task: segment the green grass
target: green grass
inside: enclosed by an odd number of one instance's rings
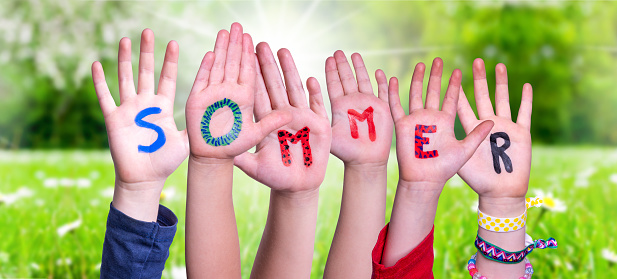
[[[52,152],[21,151],[17,152],[0,152],[0,195],[15,193],[19,188],[28,188],[32,195],[18,200],[11,204],[0,203],[0,278],[97,278],[106,223],[114,177],[113,165],[108,152],[84,152],[80,151]],[[612,183],[610,177],[617,172],[617,150],[606,148],[571,148],[535,147],[529,197],[536,188],[548,191],[567,205],[567,212],[546,212],[538,223],[541,209],[532,209],[529,213],[528,233],[535,238],[555,237],[559,243],[558,250],[539,250],[529,256],[536,271],[535,278],[617,278],[617,267],[601,256],[601,249],[617,250],[615,216],[617,212],[617,175]],[[456,177],[447,184],[441,197],[436,222],[434,271],[436,278],[469,278],[465,264],[473,251],[472,243],[476,234],[475,215],[470,206],[478,197]],[[243,277],[248,278],[265,222],[268,205],[268,188],[246,177],[241,171],[236,171],[234,193],[243,267]],[[320,192],[320,203],[312,278],[321,278],[338,217],[342,188],[343,170],[341,162],[332,156],[326,177]],[[171,272],[184,266],[184,246],[186,162],[168,180],[165,190],[167,197],[162,203],[172,209],[180,219],[178,229],[167,263],[165,278],[171,278]],[[388,217],[391,208],[398,175],[395,161],[392,155],[389,171],[388,200]],[[81,226],[60,238],[56,231],[58,227],[79,219],[83,220]],[[83,177],[81,185],[86,186],[91,181],[90,187],[76,187],[72,181]],[[70,186],[44,187],[45,183],[52,186],[54,181]],[[70,265],[58,263],[63,257],[72,260]]]

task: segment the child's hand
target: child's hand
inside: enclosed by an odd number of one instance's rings
[[[124,37],[120,42],[118,58],[118,73],[121,105],[117,108],[107,86],[101,63],[95,62],[92,66],[93,82],[105,120],[111,153],[116,171],[116,190],[114,194],[114,206],[128,215],[139,219],[142,213],[137,212],[138,216],[132,214],[131,209],[122,207],[125,202],[134,203],[134,206],[139,207],[136,201],[131,201],[127,198],[132,195],[143,198],[155,196],[156,200],[150,199],[151,203],[156,201],[155,216],[158,209],[158,199],[165,180],[182,162],[188,156],[188,143],[186,132],[177,130],[173,117],[173,106],[175,94],[178,55],[179,51],[177,43],[173,40],[168,44],[156,95],[155,93],[154,64],[154,33],[146,28],[141,36],[140,56],[137,93],[134,86],[131,59],[131,41]],[[122,192],[130,193],[122,196]]]
[[[378,70],[375,74],[378,85],[378,98],[374,94],[369,77],[360,54],[354,53],[351,57],[356,75],[356,80],[342,50],[337,52],[326,60],[326,77],[332,112],[332,132],[333,136],[331,152],[347,164],[356,165],[368,164],[379,165],[387,164],[391,146],[393,127],[393,122],[389,111],[387,89],[388,91],[388,81],[383,71]]]
[[[455,70],[450,78],[441,111],[439,109],[443,61],[437,57],[433,62],[424,107],[422,101],[422,91],[425,66],[421,63],[417,64],[412,77],[409,102],[410,114],[406,116],[400,103],[397,79],[391,78],[389,88],[389,99],[391,111],[395,124],[397,140],[397,157],[399,165],[399,182],[392,212],[390,225],[387,236],[382,261],[386,267],[392,266],[421,242],[428,234],[433,226],[439,198],[445,182],[459,170],[474,153],[476,149],[489,132],[493,125],[492,121],[486,121],[480,124],[463,140],[459,141],[455,138],[454,127],[461,77],[460,69]]]
[[[493,110],[489,94],[484,63],[481,59],[476,59],[473,64],[474,86],[476,104],[480,120],[477,119],[467,100],[463,91],[460,92],[460,101],[458,105],[458,115],[467,134],[484,120],[492,120],[495,124],[490,134],[485,138],[473,156],[458,173],[481,198],[523,198],[527,192],[531,163],[531,140],[530,129],[532,105],[532,90],[531,85],[525,83],[522,93],[522,100],[516,123],[512,122],[508,93],[508,79],[505,65],[499,63],[496,67],[496,91],[495,95],[496,115]],[[491,145],[491,137],[495,143]]]
[[[306,81],[309,94],[308,104],[302,83],[290,52],[286,49],[279,50],[278,55],[285,81],[284,85],[275,60],[267,43],[260,43],[257,47],[257,57],[261,70],[257,72],[257,89],[255,99],[255,120],[266,119],[275,113],[286,112],[293,115],[293,121],[282,127],[277,131],[271,133],[258,144],[255,153],[246,153],[236,158],[234,163],[251,177],[275,190],[297,192],[317,189],[320,185],[324,178],[330,151],[331,137],[331,131],[326,111],[323,102],[319,85],[316,79],[310,78]]]
[[[477,147],[487,135],[493,124],[489,121],[481,124],[462,141],[456,140],[454,132],[454,125],[461,78],[461,70],[455,70],[451,77],[443,103],[441,112],[439,109],[441,82],[443,63],[441,59],[436,58],[433,63],[429,81],[425,107],[422,103],[422,89],[425,66],[421,63],[416,65],[412,79],[410,94],[410,114],[406,116],[400,102],[398,91],[398,82],[395,78],[391,79],[389,89],[389,99],[392,116],[395,123],[397,142],[396,141],[401,182],[412,183],[421,183],[431,188],[425,190],[441,190],[446,181],[456,173],[474,153]]]
[[[522,100],[518,115],[517,123],[512,123],[509,103],[507,73],[505,65],[499,63],[496,67],[496,91],[495,95],[496,115],[493,110],[488,90],[484,62],[480,59],[476,59],[473,65],[474,87],[477,110],[480,120],[477,119],[461,89],[458,110],[459,117],[466,133],[477,126],[481,121],[490,120],[495,123],[489,135],[484,140],[469,161],[459,170],[459,174],[479,196],[479,209],[489,216],[506,218],[518,216],[525,211],[525,196],[527,192],[531,165],[531,138],[530,131],[532,104],[532,87],[528,84],[524,84],[522,92]],[[510,251],[517,251],[525,248],[525,229],[503,232],[491,231],[478,227],[478,235],[487,241]],[[477,262],[477,268],[487,277],[501,276],[500,274],[508,274],[507,278],[516,278],[524,273],[524,263],[506,265],[478,257]]]
[[[233,23],[230,32],[222,30],[218,33],[214,52],[208,52],[202,62],[186,105],[186,115],[191,154],[195,158],[232,159],[253,147],[272,131],[291,121],[291,116],[282,112],[276,112],[259,119],[257,123],[253,123],[253,110],[256,72],[255,57],[252,40],[249,34],[243,34],[241,24]]]

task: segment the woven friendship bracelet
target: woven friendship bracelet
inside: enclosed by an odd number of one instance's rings
[[[524,249],[520,251],[513,252],[507,251],[493,244],[488,242],[483,239],[478,235],[474,243],[479,253],[483,255],[486,258],[490,260],[502,263],[510,264],[514,264],[522,262],[526,257],[529,254],[535,249],[544,249],[549,248],[553,249],[557,248],[557,242],[554,238],[550,238],[547,240],[539,239],[535,241]]]
[[[509,218],[495,217],[486,214],[482,212],[478,209],[478,225],[483,228],[489,231],[500,232],[507,232],[516,231],[524,227],[526,223],[527,213],[527,209],[531,207],[538,207],[542,205],[543,201],[541,198],[526,198],[526,207],[525,211],[521,215],[514,217]]]

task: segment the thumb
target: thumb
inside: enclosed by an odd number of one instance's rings
[[[483,122],[477,126],[468,134],[466,138],[462,140],[462,142],[465,153],[466,160],[468,160],[475,152],[478,147],[482,142],[488,135],[494,125],[493,121],[488,120]]]
[[[238,167],[240,169],[250,177],[255,179],[256,177],[258,166],[258,162],[257,155],[253,153],[248,152],[244,152],[234,158],[234,165]]]
[[[292,121],[293,117],[291,113],[287,111],[272,111],[271,113],[261,119],[259,122],[255,123],[257,127],[261,134],[260,141],[268,135],[273,131],[287,124]]]

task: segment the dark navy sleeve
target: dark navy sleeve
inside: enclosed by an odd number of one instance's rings
[[[161,205],[159,207],[157,222],[145,222],[131,218],[110,205],[110,209],[107,221],[107,225],[104,243],[100,273],[100,278],[161,278],[165,263],[169,255],[169,249],[176,232],[178,219],[171,210]]]

